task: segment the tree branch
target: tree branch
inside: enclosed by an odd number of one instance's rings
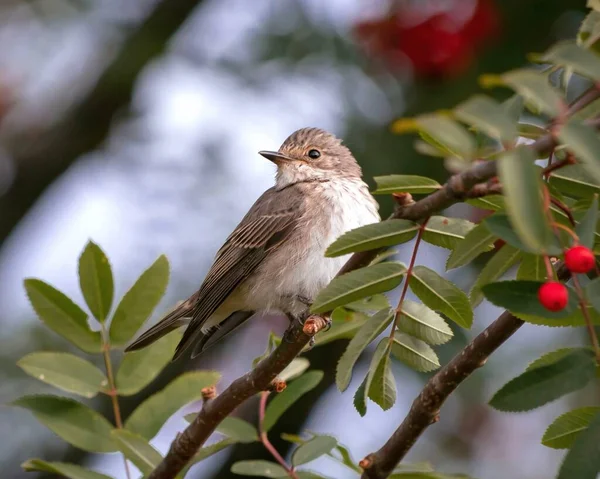
[[[254,370],[237,379],[216,398],[206,404],[192,423],[173,442],[165,458],[151,474],[148,479],[173,479],[185,466],[214,431],[218,424],[247,399],[266,389],[282,370],[298,355],[309,341],[325,324],[325,319],[313,315],[305,324],[304,328],[294,322],[286,333],[286,339],[270,355],[259,363]],[[410,424],[406,425],[408,417],[381,450],[369,456],[371,465],[362,476],[367,479],[384,478],[411,447],[424,429],[431,423],[430,411],[439,407],[450,393],[467,377],[501,344],[505,341],[522,325],[522,321],[505,312],[458,356],[460,368],[456,369],[456,358],[428,382],[438,378],[411,417]],[[397,206],[391,218],[420,221],[468,197],[470,192],[476,185],[486,182],[497,175],[496,161],[486,161],[474,164],[471,168],[452,176],[442,188],[417,202]],[[368,265],[382,249],[354,253],[337,275]],[[538,153],[550,152],[556,145],[556,139],[548,133],[530,145]],[[600,91],[594,89],[595,93],[586,97],[590,102],[600,97]],[[600,127],[600,118],[588,123]]]

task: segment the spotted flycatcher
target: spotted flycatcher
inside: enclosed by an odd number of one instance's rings
[[[333,135],[317,128],[304,128],[295,132],[285,140],[278,151],[264,151],[258,152],[277,166],[275,186],[267,190],[255,203],[218,252],[213,264],[199,290],[141,336],[127,348],[128,351],[143,348],[176,328],[188,325],[172,359],[177,358],[194,343],[193,357],[197,355],[236,328],[256,313],[282,312],[292,320],[300,318],[320,290],[327,285],[349,257],[326,258],[324,254],[327,247],[342,234],[354,228],[379,221],[378,206],[361,177],[361,169],[350,151]]]

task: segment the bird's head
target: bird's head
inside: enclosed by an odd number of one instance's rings
[[[308,181],[331,180],[339,178],[361,178],[362,171],[349,149],[343,145],[340,140],[333,135],[323,130],[316,128],[303,128],[293,133],[288,137],[277,151],[259,151],[261,155],[275,163],[277,167],[276,188],[282,188],[295,183]]]

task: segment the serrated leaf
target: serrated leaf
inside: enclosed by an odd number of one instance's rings
[[[158,465],[162,459],[162,455],[142,437],[129,431],[121,429],[114,429],[111,434],[114,441],[118,448],[124,455],[130,461],[145,475],[150,474]]]
[[[483,298],[482,287],[487,284],[497,280],[507,272],[510,268],[516,264],[521,256],[521,251],[506,243],[486,264],[482,269],[470,292],[469,298],[471,306],[475,307],[480,303]]]
[[[111,308],[114,291],[113,278],[110,264],[107,257],[96,243],[89,241],[79,259],[79,277],[80,287],[86,302],[90,310],[96,319],[101,322],[105,321]]]
[[[335,278],[323,289],[319,292],[311,308],[311,312],[316,313],[328,312],[336,308],[365,297],[391,290],[399,285],[407,269],[403,264],[394,262],[387,262],[373,265],[344,274]]]
[[[278,478],[287,477],[288,475],[285,469],[281,466],[273,462],[262,460],[248,460],[246,461],[241,461],[234,463],[230,471],[236,474],[250,476],[260,476],[268,478]]]
[[[523,253],[521,263],[517,271],[516,280],[545,281],[546,277],[546,269],[543,256],[526,253]]]
[[[600,312],[600,278],[596,278],[589,282],[585,287],[586,298],[587,298],[593,308],[598,312]]]
[[[598,220],[598,196],[595,195],[590,207],[576,227],[575,231],[579,238],[580,244],[589,248],[593,248],[594,242],[594,237]]]
[[[421,115],[413,119],[402,119],[395,122],[392,126],[392,130],[396,133],[402,133],[415,130],[423,132],[432,138],[441,145],[454,156],[464,159],[471,159],[474,154],[476,147],[475,141],[472,135],[459,123],[444,115],[435,114],[429,114]]]
[[[317,436],[301,445],[292,453],[292,465],[295,467],[308,463],[321,456],[329,453],[333,448],[337,446],[337,441],[334,437],[323,435]]]
[[[399,360],[413,369],[422,372],[428,372],[436,369],[440,367],[439,359],[433,349],[423,341],[406,334],[396,332],[394,336],[394,341],[392,347],[392,354]]]
[[[586,172],[582,166],[578,164],[576,165],[569,165],[563,168],[553,171],[550,177],[550,185],[554,186],[560,191],[570,196],[577,197],[587,197],[600,192],[600,182]]]
[[[119,365],[116,375],[116,386],[120,395],[127,396],[132,395],[137,393],[147,386],[170,362],[176,347],[183,334],[183,331],[174,331],[158,340],[149,346],[140,350],[125,353],[123,359]]]
[[[583,76],[596,81],[600,81],[600,58],[590,51],[580,47],[573,41],[564,41],[556,44],[543,54],[534,56],[535,61],[547,63],[571,68],[575,72]]]
[[[91,330],[87,321],[88,315],[64,294],[48,284],[38,279],[25,279],[24,284],[27,295],[38,317],[51,329],[84,351],[90,353],[97,353],[101,351],[102,345],[100,333]]]
[[[278,376],[278,378],[284,381],[288,381],[296,378],[302,374],[307,370],[310,365],[308,359],[302,357],[298,357],[293,360]]]
[[[35,352],[27,355],[18,361],[17,365],[31,376],[65,391],[80,395],[91,399],[99,392],[107,387],[108,383],[106,376],[96,366],[85,360],[72,354],[57,352]]]
[[[482,253],[493,249],[493,245],[496,238],[488,229],[484,223],[480,223],[468,232],[464,239],[458,243],[449,256],[446,265],[447,270],[466,265]]]
[[[398,322],[398,329],[401,331],[433,345],[439,345],[448,342],[453,336],[452,330],[446,323],[442,317],[426,306],[410,300],[405,299],[402,304],[400,318]]]
[[[480,82],[486,87],[491,87],[500,85],[504,85],[513,89],[527,101],[535,106],[539,110],[550,116],[557,116],[562,112],[563,102],[559,91],[552,87],[549,82],[547,76],[534,70],[526,69],[519,69],[499,75],[483,75]]]
[[[419,228],[417,224],[408,220],[392,219],[356,228],[344,234],[328,247],[325,253],[326,257],[335,257],[345,255],[349,253],[378,249],[383,247],[401,244],[411,240],[416,234]]]
[[[366,390],[368,374],[364,379],[355,393],[353,401],[353,404],[355,408],[360,415],[360,416],[364,417],[366,413],[366,396],[367,398]]]
[[[596,130],[591,127],[579,122],[575,120],[571,120],[563,124],[558,131],[558,136],[561,142],[565,144],[570,151],[572,151],[581,165],[596,184],[600,181],[600,139]]]
[[[521,240],[514,230],[509,220],[507,215],[497,213],[484,220],[484,223],[489,230],[496,236],[500,238],[510,245],[522,251],[539,254],[539,251],[532,249]],[[555,241],[551,240],[547,248],[547,253],[551,255],[559,255],[563,252]]]
[[[431,193],[441,188],[441,185],[433,179],[421,176],[409,175],[389,175],[373,177],[378,187],[372,194],[412,193],[410,194],[426,194]]]
[[[511,142],[514,138],[516,134],[516,121],[513,121],[501,105],[491,98],[485,95],[475,95],[465,102],[456,107],[454,111],[457,118],[490,136],[504,142]]]
[[[137,280],[121,300],[117,307],[111,322],[109,334],[112,346],[122,346],[131,340],[142,325],[150,316],[164,294],[169,280],[169,263],[165,256],[161,255]]]
[[[576,309],[566,317],[562,318],[548,318],[533,314],[519,313],[512,313],[520,319],[531,324],[542,325],[552,327],[578,327],[586,325],[586,321],[582,313],[581,308],[577,305]],[[588,308],[588,314],[592,320],[592,324],[600,325],[600,315],[594,310]]]
[[[448,218],[441,216],[432,216],[427,223],[423,235],[423,240],[434,245],[448,249],[454,249],[476,225],[467,220],[459,218]]]
[[[22,397],[13,402],[12,405],[27,409],[33,413],[37,420],[43,424],[68,443],[76,447],[89,452],[99,452],[103,453],[116,451],[116,447],[110,435],[113,426],[105,418],[95,411],[76,401],[65,397],[46,395],[33,395]]]
[[[73,464],[58,462],[49,462],[38,459],[30,459],[21,464],[21,467],[28,472],[46,472],[59,475],[71,479],[113,479],[108,476],[94,471],[89,470],[77,465]]]
[[[340,321],[333,320],[330,328],[326,331],[320,332],[315,338],[315,345],[320,346],[339,339],[352,339],[360,329],[367,321],[369,317],[363,313],[346,311],[344,308],[337,308],[332,315],[332,320],[337,310],[338,311],[344,311],[351,319]]]
[[[519,237],[532,251],[542,253],[546,252],[552,243],[553,236],[544,211],[542,193],[542,181],[535,163],[535,158],[531,149],[525,146],[521,146],[504,153],[498,161],[499,176],[502,183],[507,210],[510,221]]]
[[[355,364],[361,354],[368,345],[381,334],[390,323],[393,317],[393,313],[390,309],[382,310],[366,321],[350,342],[338,362],[336,370],[336,385],[340,391],[346,390],[351,381],[352,373]]]
[[[539,288],[542,286],[543,282],[529,281],[501,281],[483,286],[482,290],[486,298],[494,305],[504,308],[517,315],[521,314],[538,316],[550,319],[566,318],[576,310],[578,303],[576,294],[572,289],[567,287],[569,294],[569,300],[567,306],[563,310],[555,312],[547,310],[540,304],[537,296]]]
[[[213,385],[220,379],[220,373],[212,371],[195,371],[182,374],[160,391],[149,397],[138,406],[128,418],[125,423],[125,428],[140,435],[148,440],[152,439],[158,432],[167,419],[185,405],[202,398],[202,389]]]
[[[499,195],[491,195],[486,197],[467,199],[466,202],[472,206],[486,210],[497,211],[503,211],[506,207],[503,196]]]
[[[390,409],[394,404],[396,400],[396,386],[394,377],[391,370],[390,347],[388,338],[384,338],[378,345],[372,362],[370,366],[370,384],[368,381],[368,397],[381,407],[384,411]],[[375,358],[378,358],[377,363]]]
[[[269,403],[266,409],[263,424],[263,430],[267,432],[275,425],[278,420],[285,412],[289,408],[303,395],[315,388],[323,378],[323,372],[314,370],[308,372],[296,379],[288,385],[284,391],[276,395]]]
[[[460,326],[467,329],[471,327],[473,320],[473,313],[467,297],[464,292],[457,287],[452,283],[439,275],[434,271],[424,266],[416,266],[413,271],[409,281],[409,285],[414,294],[426,305],[433,310],[439,311],[455,322]]]
[[[595,363],[592,351],[579,350],[573,352],[553,363],[545,366],[541,366],[528,371],[510,381],[499,390],[490,401],[490,405],[498,410],[515,412],[534,409],[576,390],[583,388],[595,375]]]
[[[598,447],[600,435],[600,413],[597,413],[586,430],[581,432],[575,440],[572,447],[567,454],[560,468],[557,479],[596,479],[600,470],[600,454],[598,454]]]
[[[251,443],[259,440],[257,429],[250,423],[240,418],[230,416],[226,418],[217,426],[216,430],[220,433],[228,437],[236,440],[236,442],[243,443]],[[197,414],[193,414],[194,418]]]
[[[594,417],[600,412],[600,407],[583,407],[568,412],[558,417],[546,430],[542,438],[542,444],[548,447],[556,449],[566,449],[571,448],[576,437],[589,426]]]
[[[565,348],[561,348],[544,354],[538,358],[533,361],[527,366],[526,371],[529,371],[539,367],[550,365],[576,351],[590,351],[590,348],[578,347],[567,347]]]

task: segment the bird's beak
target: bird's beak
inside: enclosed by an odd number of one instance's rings
[[[286,155],[279,152],[271,151],[259,151],[259,154],[269,160],[277,164],[285,162],[293,161],[294,160],[290,157]]]

